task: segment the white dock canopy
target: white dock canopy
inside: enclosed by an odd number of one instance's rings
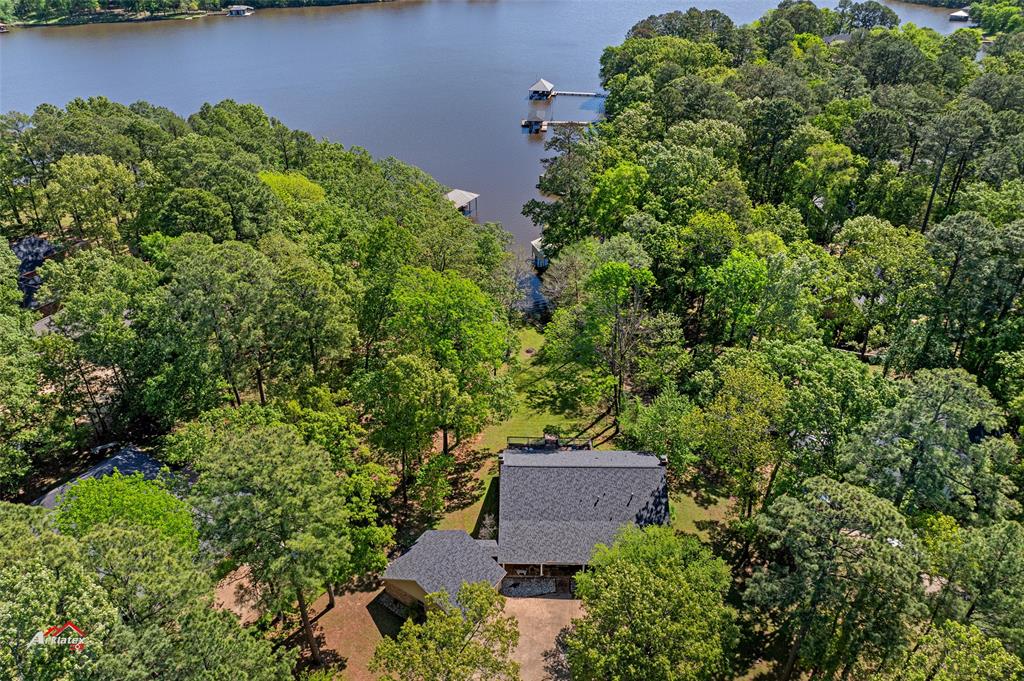
[[[951,21],[967,21],[970,19],[970,15],[967,11],[963,10],[960,10],[953,12],[948,16]]]
[[[479,198],[479,194],[459,189],[454,189],[445,194],[445,198],[452,202],[457,208],[462,209],[466,208],[475,200]]]
[[[541,78],[529,88],[530,92],[541,92],[548,93],[554,91],[554,85],[550,82],[542,78]]]

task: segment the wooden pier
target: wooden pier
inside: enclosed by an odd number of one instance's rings
[[[550,96],[552,98],[559,96],[589,97],[594,98],[607,98],[608,94],[593,92],[567,91],[553,91]]]
[[[588,126],[600,121],[545,120],[534,117],[521,120],[521,127],[526,128],[531,134],[544,133],[552,126]]]

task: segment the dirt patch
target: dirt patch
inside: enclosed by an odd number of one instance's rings
[[[252,585],[249,579],[249,570],[247,566],[243,566],[226,575],[217,585],[215,591],[215,607],[227,610],[238,616],[242,625],[246,626],[253,623],[259,618],[260,614],[253,606]]]
[[[568,679],[562,655],[558,645],[558,639],[569,627],[572,619],[583,616],[581,601],[564,597],[507,598],[505,612],[516,617],[519,623],[520,640],[513,657],[520,664],[522,681],[550,681]]]
[[[403,621],[381,603],[382,588],[375,584],[363,588],[337,594],[335,607],[327,610],[327,596],[323,596],[310,606],[311,614],[315,619],[314,630],[319,639],[324,658],[336,669],[343,670],[343,678],[347,681],[375,681],[379,677],[367,669],[377,644],[385,635],[396,636]]]
[[[337,593],[335,607],[329,608],[326,593],[309,605],[309,615],[325,661],[330,669],[343,672],[345,681],[375,681],[378,677],[367,669],[378,642],[385,636],[396,636],[404,620],[387,608],[383,601],[383,588],[375,581]],[[260,613],[252,607],[246,591],[250,586],[247,567],[242,567],[232,572],[219,582],[216,589],[216,606],[230,611],[238,615],[245,626],[259,619]],[[309,662],[309,651],[298,627],[297,618],[289,618],[289,625],[285,626],[283,643],[300,648],[301,665]]]

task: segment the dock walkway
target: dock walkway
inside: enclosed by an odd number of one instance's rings
[[[549,127],[554,126],[588,126],[601,121],[597,120],[582,121],[576,120],[551,120],[523,119],[521,122],[521,127],[528,128],[531,133],[543,133],[548,131]]]
[[[591,97],[598,98],[607,98],[608,95],[604,93],[575,91],[553,91],[550,96],[552,97],[559,96]]]

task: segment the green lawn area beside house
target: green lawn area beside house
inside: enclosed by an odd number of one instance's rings
[[[694,495],[684,492],[675,492],[670,495],[670,507],[672,515],[672,527],[678,531],[695,535],[704,542],[709,538],[709,525],[726,520],[729,508],[729,499],[715,498],[699,501]]]
[[[482,481],[480,494],[473,504],[447,512],[437,524],[437,529],[461,529],[477,537],[483,518],[490,513],[497,520],[499,491],[497,456],[504,448],[508,437],[541,435],[546,425],[569,426],[578,421],[564,415],[532,408],[528,403],[526,387],[539,378],[542,369],[534,364],[535,355],[544,343],[544,336],[531,326],[518,331],[520,344],[519,365],[515,370],[516,403],[509,418],[484,428],[472,448],[486,456],[475,476]],[[707,540],[709,525],[726,519],[729,504],[727,499],[708,497],[699,498],[687,492],[676,492],[671,495],[672,527],[677,530],[698,536],[702,540]],[[606,447],[613,447],[615,443],[607,443]]]
[[[518,331],[519,345],[519,365],[515,370],[516,402],[509,417],[501,422],[490,425],[483,430],[472,448],[487,455],[476,476],[483,481],[481,496],[472,505],[449,512],[438,523],[437,529],[462,529],[476,536],[483,514],[492,514],[497,518],[498,492],[497,487],[497,454],[504,450],[508,436],[541,436],[546,425],[568,426],[575,421],[565,415],[534,409],[528,404],[526,388],[540,376],[541,368],[534,365],[536,354],[544,342],[543,335],[534,328],[528,326]]]

